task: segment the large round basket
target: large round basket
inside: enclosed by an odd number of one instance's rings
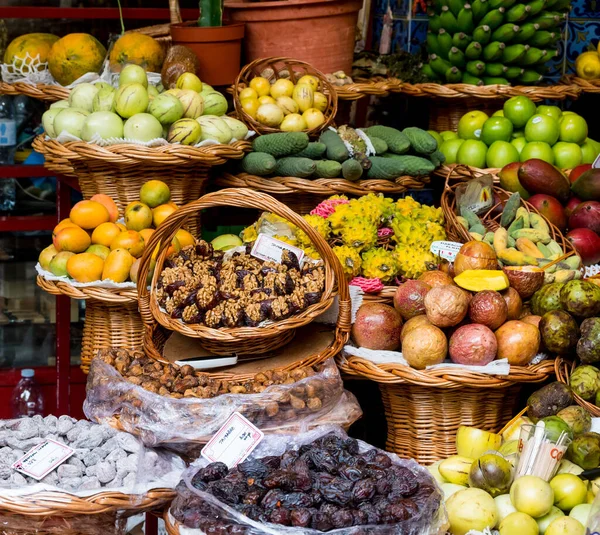
[[[478,86],[467,84],[443,84],[429,83],[413,84],[403,83],[401,92],[414,97],[425,97],[433,99],[429,102],[430,116],[429,128],[438,132],[447,130],[456,131],[460,118],[469,111],[478,110],[486,112],[490,115],[502,107],[504,100],[516,96],[526,96],[536,102],[544,100],[563,100],[568,98],[575,99],[582,93],[581,87],[574,85],[538,86],[521,86],[499,85]]]
[[[216,179],[215,184],[222,187],[241,187],[264,192],[269,194],[299,214],[307,214],[321,202],[334,195],[346,195],[350,197],[358,197],[372,193],[381,193],[385,195],[395,195],[404,193],[410,189],[422,189],[429,181],[429,177],[421,177],[417,178],[405,176],[399,177],[393,181],[389,180],[361,180],[354,182],[341,178],[325,179],[306,179],[294,177],[261,177],[244,173],[236,174],[223,173]]]
[[[61,143],[38,135],[33,144],[34,149],[45,156],[45,167],[54,172],[77,178],[83,195],[87,199],[98,193],[106,194],[115,200],[121,213],[128,203],[139,199],[139,190],[144,183],[152,179],[160,179],[169,185],[171,192],[171,200],[177,204],[185,204],[198,198],[203,192],[210,167],[223,164],[232,159],[241,159],[251,146],[248,141],[239,141],[229,145],[216,145],[201,147],[196,147],[174,144],[151,148],[133,144],[122,144],[102,147],[84,142],[75,142]]]
[[[86,300],[86,314],[83,332],[81,360],[81,369],[88,374],[91,361],[97,354],[100,349],[111,348],[139,349],[142,345],[144,332],[144,327],[137,307],[137,291],[131,288],[122,290],[91,287],[74,287],[67,283],[47,280],[38,275],[37,283],[43,290],[54,295],[65,295],[72,299]]]
[[[386,449],[406,458],[413,458],[421,464],[429,464],[456,454],[455,437],[459,426],[466,425],[497,432],[512,418],[517,402],[517,397],[523,384],[544,382],[554,371],[554,361],[544,361],[540,364],[524,367],[511,366],[510,375],[496,376],[456,369],[417,370],[410,367],[396,364],[377,364],[361,358],[339,356],[338,363],[340,370],[350,378],[372,380],[379,384],[385,409],[388,428]]]
[[[4,94],[14,96],[23,95],[47,102],[53,102],[69,98],[70,89],[59,85],[43,84],[31,84],[23,82],[17,82],[11,83],[0,81],[0,94]]]
[[[138,286],[139,304],[143,321],[150,328],[157,322],[170,331],[177,331],[186,336],[200,339],[205,349],[214,353],[224,355],[236,354],[240,355],[264,352],[278,348],[290,341],[294,335],[295,329],[307,324],[330,307],[334,298],[334,287],[337,281],[345,280],[341,266],[328,244],[303,218],[269,195],[247,189],[235,189],[231,188],[210,193],[183,207],[169,216],[153,234],[142,258],[139,274],[140,280],[146,280],[150,267],[152,252],[159,245],[159,250],[150,290],[144,286]],[[178,319],[174,319],[160,308],[155,290],[172,238],[185,222],[200,211],[215,206],[228,206],[234,208],[247,208],[265,210],[277,214],[298,227],[306,233],[323,259],[325,272],[325,286],[320,301],[287,319],[266,324],[260,327],[243,327],[214,329],[200,324],[185,324]],[[340,310],[350,307],[348,288],[344,283],[338,286]],[[349,317],[345,315],[343,323],[345,336],[349,330]]]
[[[567,85],[574,85],[580,88],[583,93],[600,93],[600,79],[587,80],[579,77],[576,75],[566,75],[560,80]]]
[[[555,371],[557,380],[564,384],[569,385],[571,375],[577,366],[579,364],[575,361],[571,361],[560,357],[555,360]],[[585,400],[572,391],[572,394],[577,404],[584,408],[594,417],[600,417],[600,408],[593,403]]]
[[[262,76],[271,81],[281,78],[288,78],[295,84],[303,75],[312,75],[319,80],[319,91],[325,94],[327,98],[327,105],[323,113],[325,120],[322,124],[305,132],[309,135],[316,135],[333,123],[337,112],[338,102],[337,92],[326,79],[325,75],[307,63],[289,58],[283,57],[271,57],[267,58],[260,58],[243,67],[235,82],[233,92],[235,109],[239,119],[247,125],[249,129],[253,130],[259,134],[267,134],[281,131],[277,128],[269,127],[262,124],[253,118],[243,109],[238,95],[241,90],[241,86],[247,87],[254,77]]]

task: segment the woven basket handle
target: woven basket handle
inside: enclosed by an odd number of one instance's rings
[[[178,0],[169,0],[169,7],[171,24],[181,23],[182,19]]]
[[[337,326],[342,332],[349,333],[351,326],[351,304],[348,285],[341,264],[325,239],[302,217],[285,205],[265,193],[243,188],[229,188],[208,194],[180,208],[166,219],[152,235],[144,251],[139,268],[138,281],[146,281],[151,262],[152,252],[159,246],[156,267],[151,286],[155,286],[167,251],[175,234],[184,224],[188,218],[197,214],[204,209],[217,206],[225,206],[241,208],[252,208],[274,213],[298,227],[307,234],[324,261],[326,271],[338,284],[339,312]],[[145,324],[149,326],[155,322],[150,309],[150,293],[146,284],[139,283],[138,290],[140,313]]]

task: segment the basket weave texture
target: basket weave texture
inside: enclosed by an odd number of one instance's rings
[[[17,82],[11,83],[0,81],[0,94],[4,94],[14,96],[23,95],[47,102],[53,102],[69,98],[70,89],[58,85],[44,84],[30,84],[23,82]]]
[[[81,358],[81,369],[87,374],[92,360],[100,349],[111,348],[139,349],[142,345],[144,332],[144,327],[138,310],[137,299],[137,291],[131,288],[122,290],[92,287],[76,288],[65,282],[49,281],[38,275],[37,283],[42,289],[53,295],[65,295],[72,299],[86,300],[86,316],[83,331]]]
[[[269,127],[262,124],[253,118],[243,109],[238,95],[241,90],[241,86],[247,87],[252,79],[263,74],[268,69],[273,73],[266,79],[273,81],[281,77],[280,74],[284,71],[288,73],[288,77],[294,84],[304,75],[314,75],[319,81],[319,91],[325,94],[328,100],[326,109],[323,113],[325,120],[323,124],[305,131],[309,135],[316,135],[333,123],[338,109],[338,97],[335,89],[327,80],[325,75],[307,63],[289,58],[283,57],[268,57],[255,60],[242,68],[235,82],[233,92],[235,109],[239,119],[258,134],[266,134],[280,132],[278,128]]]
[[[569,385],[569,380],[571,375],[577,366],[579,364],[575,361],[570,361],[560,357],[555,360],[555,372],[558,381],[567,385]],[[594,417],[600,417],[600,408],[593,403],[585,400],[579,396],[574,392],[572,392],[573,397],[577,404],[584,408]]]
[[[560,80],[567,85],[574,85],[581,89],[582,93],[600,93],[600,79],[588,80],[579,77],[575,75],[566,75]]]
[[[580,87],[575,85],[531,86],[492,85],[478,86],[470,84],[447,84],[425,83],[415,84],[403,83],[401,89],[402,93],[415,97],[425,97],[437,99],[480,99],[503,100],[517,96],[526,96],[535,101],[541,101],[547,99],[555,100],[574,99],[578,98],[582,92]]]
[[[157,322],[170,331],[177,331],[186,336],[201,339],[204,347],[210,351],[219,354],[255,354],[280,347],[292,339],[295,328],[305,325],[329,308],[333,302],[334,286],[336,282],[345,280],[341,265],[325,240],[301,217],[286,206],[267,194],[247,189],[236,189],[230,188],[207,194],[170,215],[153,234],[146,248],[140,264],[139,279],[145,281],[150,268],[152,252],[159,245],[159,251],[150,291],[144,286],[138,286],[139,305],[144,323],[151,328]],[[267,324],[261,327],[244,327],[215,329],[199,324],[186,324],[161,311],[154,291],[165,262],[167,251],[172,238],[189,217],[196,215],[199,211],[214,206],[223,206],[258,209],[272,212],[284,218],[304,231],[313,243],[323,259],[325,271],[325,286],[320,302],[310,306],[298,314],[284,320]],[[340,283],[338,290],[340,313],[338,327],[342,332],[341,338],[347,337],[350,329],[350,302],[348,286]],[[151,342],[147,335],[144,343]]]

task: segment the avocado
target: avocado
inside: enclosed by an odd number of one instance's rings
[[[589,318],[600,314],[600,287],[590,282],[582,280],[574,280],[566,283],[560,291],[560,300],[561,308],[565,310],[574,316],[581,319]]]
[[[561,410],[573,404],[573,399],[570,388],[565,384],[558,382],[554,382],[547,385],[531,395],[528,400],[527,404],[528,406],[527,415],[534,423],[543,418],[556,415]]]
[[[581,324],[581,331],[580,338],[577,344],[577,355],[583,364],[594,364],[600,362],[600,318],[595,317],[586,319]]]
[[[579,328],[577,323],[571,315],[564,311],[560,310],[555,310],[545,313],[539,324],[540,332],[544,346],[553,354],[562,355],[567,355],[573,351],[577,344],[579,336]]]
[[[546,285],[536,291],[531,300],[531,308],[534,315],[542,316],[546,313],[553,310],[559,310],[562,308],[560,298],[560,293],[565,283],[552,283],[547,285]]]

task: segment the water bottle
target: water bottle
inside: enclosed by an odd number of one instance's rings
[[[11,399],[12,413],[14,418],[25,416],[43,415],[44,407],[44,402],[41,390],[34,378],[35,373],[33,369],[23,369],[21,372],[21,379],[13,391]]]
[[[6,95],[0,95],[0,165],[14,165],[14,157],[17,141],[16,131],[17,129],[13,97]],[[16,188],[15,179],[0,179],[0,211],[9,211],[14,209],[16,197]]]

